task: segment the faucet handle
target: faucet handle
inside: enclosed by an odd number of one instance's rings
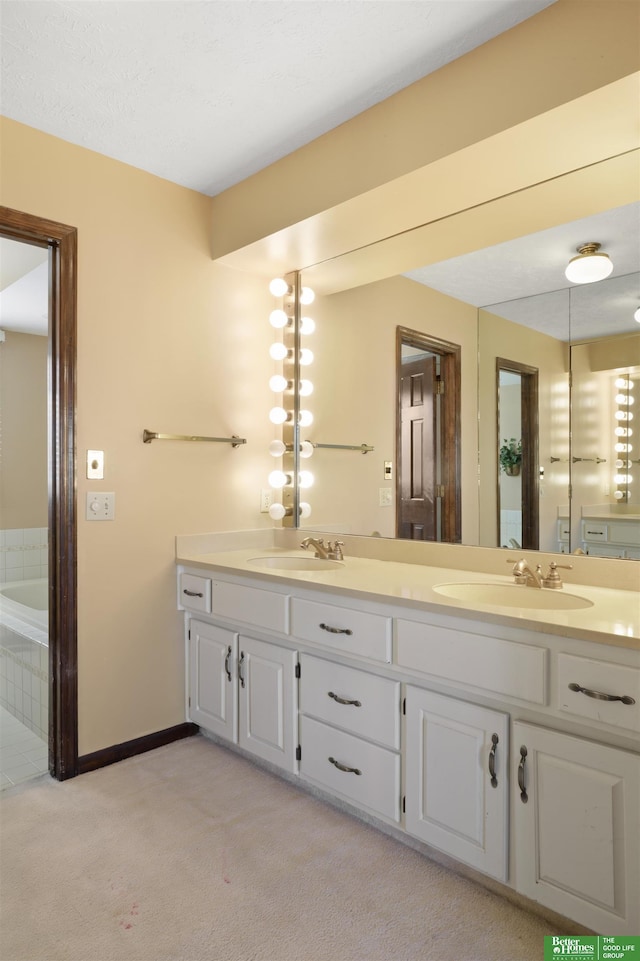
[[[554,589],[562,589],[563,583],[558,572],[558,568],[573,570],[573,565],[560,565],[551,560],[548,573],[542,580],[542,587]]]

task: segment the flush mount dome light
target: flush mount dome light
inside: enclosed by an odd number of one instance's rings
[[[600,243],[590,242],[577,247],[578,255],[570,260],[565,271],[565,275],[569,281],[578,284],[591,283],[602,280],[609,276],[614,268],[609,256],[605,253],[600,253]]]

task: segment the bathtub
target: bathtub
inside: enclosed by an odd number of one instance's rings
[[[48,578],[36,579],[10,582],[0,585],[0,621],[5,621],[5,614],[22,622],[37,628],[42,631],[48,633]]]

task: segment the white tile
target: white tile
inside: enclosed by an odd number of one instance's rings
[[[4,530],[0,530],[0,547],[5,547],[6,545],[6,531]]]
[[[5,546],[9,547],[14,546],[23,546],[24,542],[24,529],[12,529],[5,531]]]
[[[39,561],[40,565],[48,565],[48,548],[41,548],[39,552]]]
[[[34,580],[40,578],[40,567],[39,563],[35,565],[24,566],[24,580]]]
[[[0,550],[0,571],[4,571],[6,567],[6,556],[4,552]]]
[[[23,542],[25,546],[40,546],[42,537],[41,532],[41,528],[31,528],[23,530]]]
[[[5,574],[5,582],[9,582],[18,581],[23,579],[22,574],[22,567],[14,569],[7,568]]]
[[[5,563],[7,571],[14,570],[18,568],[22,569],[24,566],[24,552],[20,551],[8,551],[5,555]]]

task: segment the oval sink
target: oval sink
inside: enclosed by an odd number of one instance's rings
[[[340,568],[344,566],[341,562],[330,559],[318,558],[314,556],[281,556],[274,555],[251,558],[247,562],[255,566],[275,570],[302,571],[317,571],[332,570]]]
[[[580,596],[556,590],[532,588],[520,585],[510,584],[475,583],[452,583],[434,586],[434,591],[452,599],[488,606],[513,607],[532,610],[577,610],[592,607],[594,602]]]

